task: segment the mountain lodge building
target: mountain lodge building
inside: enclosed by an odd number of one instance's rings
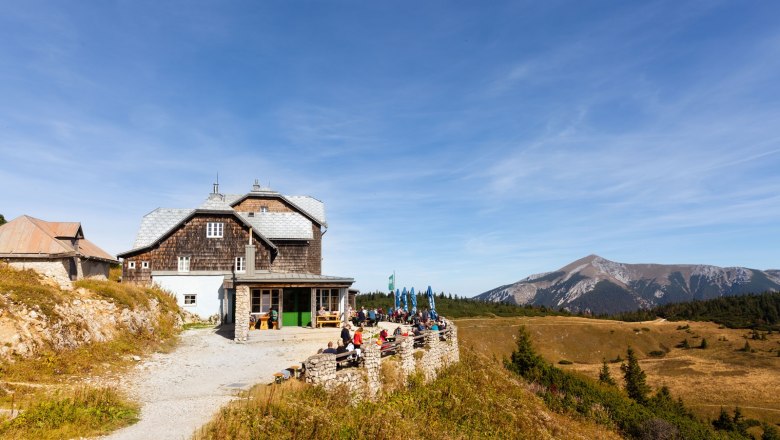
[[[343,323],[350,298],[349,290],[354,278],[321,275],[322,237],[327,229],[323,202],[308,196],[287,196],[260,185],[257,180],[248,194],[220,194],[218,184],[214,184],[213,191],[199,207],[194,209],[157,208],[143,217],[133,248],[118,255],[122,260],[123,282],[145,285],[155,284],[174,293],[181,308],[203,318],[215,317],[220,323],[235,323],[235,340],[246,340],[252,316],[259,321],[266,321],[272,307],[278,311],[280,326],[316,326],[316,312],[321,305],[330,312],[338,312]]]

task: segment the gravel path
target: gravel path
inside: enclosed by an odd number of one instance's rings
[[[210,329],[189,330],[182,333],[180,345],[171,353],[158,353],[139,364],[131,375],[122,379],[120,386],[128,392],[131,397],[142,404],[141,418],[139,422],[103,438],[112,440],[137,439],[178,440],[189,439],[196,430],[209,421],[218,410],[232,399],[240,389],[247,389],[256,383],[271,383],[274,373],[292,365],[299,364],[319,348],[324,348],[329,340],[336,341],[340,330],[332,328],[322,329],[286,328],[278,331],[250,331],[250,341],[239,345]]]

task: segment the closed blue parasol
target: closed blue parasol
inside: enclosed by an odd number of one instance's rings
[[[406,311],[408,310],[408,299],[407,295],[408,295],[406,288],[404,286],[402,293],[401,292],[402,306],[403,310]]]
[[[395,309],[399,309],[400,305],[400,289],[396,289],[395,292],[394,296],[395,302]]]
[[[430,314],[433,319],[436,319],[437,314],[435,310],[435,301],[433,292],[431,288],[431,286],[428,286],[426,293],[428,299],[430,310]]]
[[[412,287],[410,292],[412,308],[412,313],[416,313],[417,311],[417,301],[414,288]]]

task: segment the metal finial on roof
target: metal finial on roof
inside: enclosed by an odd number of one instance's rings
[[[261,191],[261,186],[259,183],[259,179],[255,179],[252,191],[256,192]]]

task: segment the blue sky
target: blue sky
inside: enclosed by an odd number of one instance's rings
[[[395,269],[399,284],[469,296],[538,272],[553,270],[591,253],[620,262],[694,263],[779,269],[780,227],[780,5],[776,2],[438,2],[278,1],[256,2],[58,2],[10,1],[0,4],[0,211],[8,220],[24,213],[53,221],[82,221],[87,236],[113,254],[130,248],[141,216],[157,207],[194,207],[206,197],[217,172],[223,192],[248,192],[255,177],[286,194],[309,194],[326,202],[330,227],[324,238],[324,273],[354,277],[360,290],[385,289],[388,275]]]

